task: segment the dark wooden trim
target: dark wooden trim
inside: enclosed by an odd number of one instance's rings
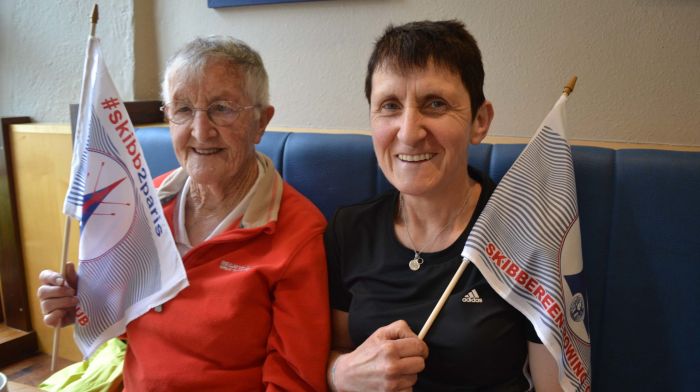
[[[12,165],[12,153],[10,143],[10,125],[15,124],[30,123],[31,119],[27,117],[1,118],[2,130],[2,138],[0,138],[0,271],[0,278],[2,289],[2,298],[6,317],[5,322],[7,326],[27,332],[32,331],[30,314],[28,304],[27,292],[22,251],[14,185],[14,173]]]
[[[31,331],[24,335],[0,344],[0,368],[22,360],[37,354],[38,352],[37,336],[35,332]]]
[[[238,7],[244,6],[259,5],[273,4],[280,3],[292,3],[310,1],[322,1],[320,0],[208,0],[208,8]]]
[[[156,100],[150,101],[132,101],[124,102],[125,106],[133,125],[136,126],[148,124],[164,123],[164,118],[163,113],[159,110],[163,102]],[[79,104],[70,104],[69,106],[71,122],[71,131],[74,136],[77,122],[77,119]]]

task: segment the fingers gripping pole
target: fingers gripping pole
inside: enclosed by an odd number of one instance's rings
[[[60,270],[60,274],[64,275],[65,271],[65,267],[67,260],[67,256],[70,234],[70,225],[71,221],[69,216],[66,216],[65,220],[64,235],[64,239],[62,247],[61,263]],[[59,345],[61,324],[62,320],[59,320],[58,326],[54,327],[52,350],[51,363],[50,369],[52,373],[56,370],[56,362]],[[64,278],[64,284],[66,284],[66,280]]]
[[[444,292],[443,293],[437,303],[418,335],[419,339],[423,340],[426,335],[437,317],[449,296],[452,292],[456,284],[459,280],[470,261],[464,257],[458,269],[455,273]]]

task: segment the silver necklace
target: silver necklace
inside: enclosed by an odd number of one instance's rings
[[[403,222],[405,226],[405,230],[414,251],[414,256],[408,263],[409,268],[413,271],[419,270],[424,261],[421,254],[425,249],[433,245],[439,237],[448,227],[452,225],[457,218],[459,216],[463,213],[468,203],[471,193],[471,188],[467,194],[465,201],[460,209],[438,232],[430,242],[418,250],[412,237],[408,226],[409,226],[405,213],[405,207],[402,195],[400,193],[399,208]]]

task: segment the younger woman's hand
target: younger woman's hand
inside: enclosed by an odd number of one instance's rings
[[[428,347],[410,328],[405,321],[400,320],[378,329],[364,342],[353,351],[342,355],[337,358],[333,372],[334,387],[339,391],[410,391],[417,380],[417,375],[425,368],[425,360],[428,355]]]

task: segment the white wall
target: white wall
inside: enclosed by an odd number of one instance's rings
[[[79,98],[86,43],[90,28],[89,18],[94,2],[90,0],[0,0],[0,116],[30,116],[36,121],[69,123],[69,104],[78,102]],[[134,98],[134,51],[133,4],[131,0],[111,0],[100,2],[100,12],[103,16],[98,23],[97,34],[103,41],[102,47],[107,65],[123,99],[130,100]]]
[[[207,8],[204,0],[106,0],[99,30],[109,67],[124,99],[157,99],[159,73],[168,57],[185,42],[198,35],[229,34],[238,37],[260,51],[270,74],[272,102],[278,107],[272,126],[338,129],[368,129],[367,110],[363,89],[365,66],[373,42],[388,23],[401,23],[412,20],[456,18],[464,21],[481,45],[486,69],[486,96],[495,103],[496,115],[491,134],[529,137],[557,98],[569,76],[576,73],[580,80],[569,104],[569,138],[576,139],[688,145],[700,146],[700,2],[693,0],[547,0],[338,0],[216,9]],[[11,0],[12,7],[1,1],[2,25],[0,114],[28,114],[42,121],[65,121],[64,104],[77,101],[82,52],[87,28],[78,22],[90,8],[87,1],[65,1],[61,7],[46,5],[51,2]],[[12,25],[29,18],[26,3],[35,3],[45,29],[21,29],[29,48],[20,58],[6,59],[7,53],[17,53],[18,43],[6,50],[6,9],[13,14]],[[137,20],[137,27],[128,32],[131,21]],[[4,87],[9,73],[11,82],[9,90]],[[47,60],[53,71],[46,72]]]

